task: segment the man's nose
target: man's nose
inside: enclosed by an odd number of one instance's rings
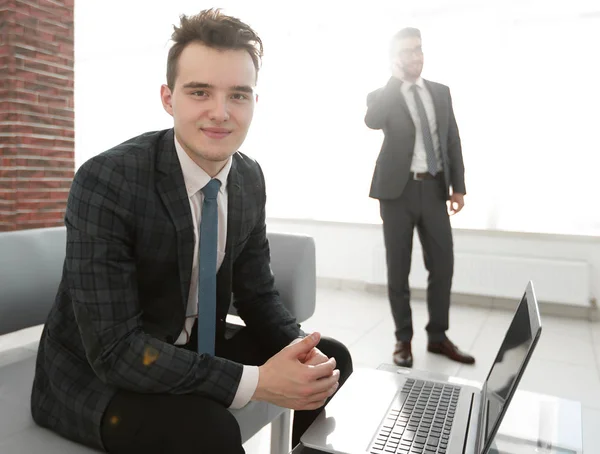
[[[215,97],[213,104],[210,111],[210,119],[215,122],[220,123],[227,121],[229,118],[229,106],[226,97]]]

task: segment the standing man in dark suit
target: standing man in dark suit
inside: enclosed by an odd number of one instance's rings
[[[40,341],[31,401],[32,416],[37,423],[71,439],[113,453],[243,453],[239,426],[227,408],[241,408],[251,400],[260,400],[295,409],[293,436],[294,444],[353,369],[349,352],[342,344],[314,333],[307,337],[281,302],[274,284],[265,224],[265,182],[259,164],[238,151],[250,127],[256,100],[255,88],[262,51],[262,41],[248,25],[215,9],[182,19],[175,29],[167,63],[167,84],[161,87],[162,106],[174,119],[174,129],[142,134],[89,160],[79,169],[72,184],[66,213],[67,247],[62,280]],[[225,339],[225,320],[232,299],[246,326],[231,339]]]
[[[447,204],[449,200],[451,214],[457,213],[463,208],[465,195],[464,168],[459,133],[453,110],[449,87],[422,79],[423,55],[420,30],[406,27],[394,36],[390,49],[392,76],[386,85],[368,95],[365,122],[370,129],[384,130],[384,141],[376,164],[369,197],[379,199],[384,235],[388,275],[388,291],[395,327],[396,346],[393,355],[394,364],[412,368],[413,360],[411,344],[413,333],[409,283],[413,236],[415,226],[422,245],[425,265],[429,273],[427,296],[429,322],[426,328],[428,336],[428,351],[444,355],[455,361],[470,364],[474,363],[474,358],[458,349],[448,338],[450,297],[453,272],[453,242]]]

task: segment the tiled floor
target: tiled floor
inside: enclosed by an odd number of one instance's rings
[[[600,453],[600,342],[600,323],[591,323],[586,321],[542,316],[543,332],[540,341],[528,368],[521,382],[520,388],[581,401],[582,407],[584,453]],[[306,331],[318,330],[324,335],[333,337],[345,343],[351,351],[355,367],[376,367],[382,363],[390,363],[394,343],[393,326],[387,300],[384,295],[351,290],[340,290],[321,288],[318,292],[317,310],[312,318],[302,325]],[[413,343],[414,367],[478,380],[484,380],[512,315],[508,312],[464,306],[454,306],[451,311],[451,328],[448,336],[460,347],[476,356],[477,362],[476,366],[461,366],[446,359],[426,352],[426,338],[424,329],[427,319],[427,309],[424,303],[416,301],[413,305],[413,316],[415,332]],[[10,336],[0,336],[0,352],[18,344],[27,343],[41,332],[38,327]],[[247,454],[268,453],[269,429],[267,428],[245,444]]]

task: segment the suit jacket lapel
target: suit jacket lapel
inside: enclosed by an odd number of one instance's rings
[[[244,206],[243,199],[244,197],[242,189],[244,183],[243,176],[239,171],[237,165],[237,156],[235,153],[232,158],[232,166],[229,174],[227,187],[228,193],[227,233],[226,248],[225,255],[231,257],[232,249],[239,240],[241,228],[243,221],[243,210]]]
[[[447,130],[448,119],[446,116],[442,117],[441,113],[445,112],[442,98],[437,90],[435,86],[428,81],[424,79],[424,82],[432,98],[434,106],[437,127],[437,131],[438,137],[440,141],[440,148],[442,156],[444,167],[446,167],[448,159],[447,153],[447,149],[446,144],[442,142],[442,135],[439,131]]]
[[[400,108],[401,107],[403,109],[405,114],[407,115],[411,122],[412,122],[412,117],[404,95],[400,89],[400,93],[398,95]],[[405,83],[403,82],[402,81],[400,87]]]
[[[158,173],[156,187],[160,197],[164,204],[175,227],[177,238],[178,260],[182,299],[182,304],[187,307],[193,260],[194,242],[194,231],[190,205],[180,164],[175,149],[173,128],[163,138],[158,147],[156,168]]]
[[[428,81],[424,79],[424,83],[428,90],[431,95],[434,105],[435,115],[436,119],[436,123],[439,130],[441,126],[442,128],[447,119],[441,117],[441,113],[443,110],[442,101],[438,93],[433,84]]]
[[[227,186],[228,201],[227,214],[227,234],[225,250],[225,258],[217,274],[217,316],[225,318],[232,301],[232,279],[233,271],[232,269],[234,260],[233,253],[234,248],[239,240],[243,218],[244,196],[242,189],[243,181],[243,176],[239,171],[236,164],[237,156],[235,153],[232,158],[232,166],[228,177]]]

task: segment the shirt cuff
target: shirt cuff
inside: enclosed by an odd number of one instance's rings
[[[259,377],[259,370],[258,366],[250,366],[244,365],[241,379],[235,396],[229,408],[234,409],[241,409],[249,403],[257,388]],[[289,345],[292,345],[302,340],[304,337],[299,337],[291,341]]]
[[[238,409],[242,408],[248,404],[255,392],[258,384],[259,376],[259,371],[258,366],[250,366],[244,365],[241,379],[234,398],[229,408],[234,409]]]

